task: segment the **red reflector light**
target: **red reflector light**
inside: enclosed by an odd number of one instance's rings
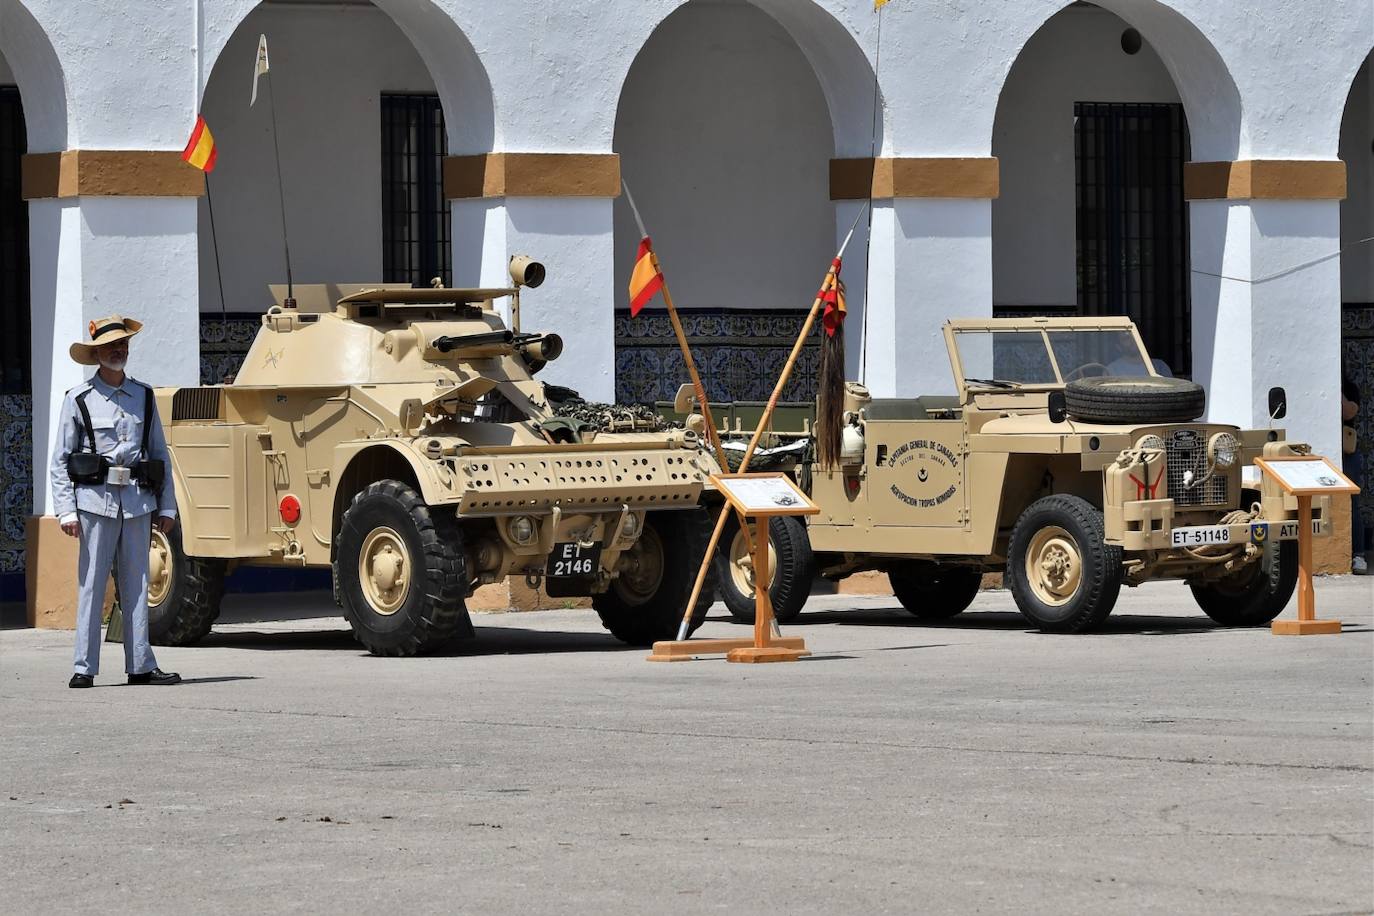
[[[299,521],[301,514],[301,504],[297,497],[288,494],[282,498],[279,504],[279,512],[284,522],[294,525]]]

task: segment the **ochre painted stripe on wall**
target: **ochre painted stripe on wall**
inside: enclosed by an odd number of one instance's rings
[[[619,156],[614,154],[490,153],[477,155],[446,157],[443,167],[445,195],[450,199],[512,197],[618,197],[620,192],[620,171]]]
[[[89,196],[197,197],[204,194],[204,180],[201,172],[182,160],[180,151],[113,150],[67,150],[59,152],[28,154],[22,157],[21,193],[24,200]]]
[[[916,158],[881,157],[877,159],[862,158],[830,160],[830,195],[832,200],[867,199],[870,195],[876,198],[927,198],[996,199],[1000,192],[999,162],[995,157],[967,158],[956,157]]]
[[[1186,162],[1184,173],[1185,195],[1188,200],[1228,199],[1239,200],[1343,200],[1347,192],[1345,163],[1338,160],[1243,160],[1231,162]]]

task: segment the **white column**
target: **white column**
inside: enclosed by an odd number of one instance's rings
[[[611,198],[511,198],[453,201],[455,283],[476,282],[483,286],[509,286],[507,267],[511,255],[526,254],[542,262],[548,270],[545,284],[522,295],[521,330],[555,332],[564,339],[565,355],[540,372],[540,379],[577,389],[587,400],[610,402],[615,399],[614,272],[612,205]]]
[[[1268,424],[1267,393],[1272,386],[1282,386],[1288,394],[1288,417],[1277,424],[1287,429],[1289,438],[1309,442],[1318,453],[1339,457],[1340,301],[1339,236],[1339,204],[1334,201],[1255,201],[1196,201],[1192,203],[1193,263],[1194,274],[1192,311],[1194,378],[1208,390],[1207,420],[1261,428]]]
[[[947,319],[991,317],[992,309],[991,201],[987,199],[902,199],[875,205],[869,275],[870,301],[868,364],[869,387],[877,397],[911,397],[928,394],[953,394],[955,389],[941,327]]]
[[[33,393],[34,513],[39,515],[52,514],[48,465],[63,394],[94,371],[70,360],[69,344],[85,337],[90,320],[116,313],[145,322],[144,330],[131,342],[130,375],[154,385],[194,385],[199,383],[199,320],[196,222],[198,205],[194,198],[98,198],[36,200],[30,203],[30,241]]]

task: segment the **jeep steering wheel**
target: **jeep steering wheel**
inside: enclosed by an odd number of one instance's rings
[[[1064,380],[1067,382],[1088,377],[1088,369],[1094,369],[1099,370],[1092,374],[1096,377],[1103,377],[1112,374],[1106,365],[1096,362],[1088,362],[1078,367],[1067,374]]]

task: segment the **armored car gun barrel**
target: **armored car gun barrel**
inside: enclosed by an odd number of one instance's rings
[[[519,293],[543,280],[543,266],[517,258],[510,288],[420,289],[390,285],[295,285],[295,306],[281,297],[266,312],[242,367],[231,383],[158,391],[180,510],[179,526],[169,535],[153,534],[150,603],[155,639],[170,644],[189,644],[207,634],[217,614],[226,571],[240,565],[332,568],[336,598],[358,641],[376,654],[410,654],[474,632],[464,603],[476,588],[515,576],[555,597],[589,596],[609,631],[626,642],[643,645],[676,633],[711,529],[701,498],[716,465],[693,431],[667,428],[603,431],[576,414],[569,392],[533,377],[563,350],[558,335],[522,333],[506,326],[493,304]],[[698,623],[713,597],[708,588],[693,609]]]

